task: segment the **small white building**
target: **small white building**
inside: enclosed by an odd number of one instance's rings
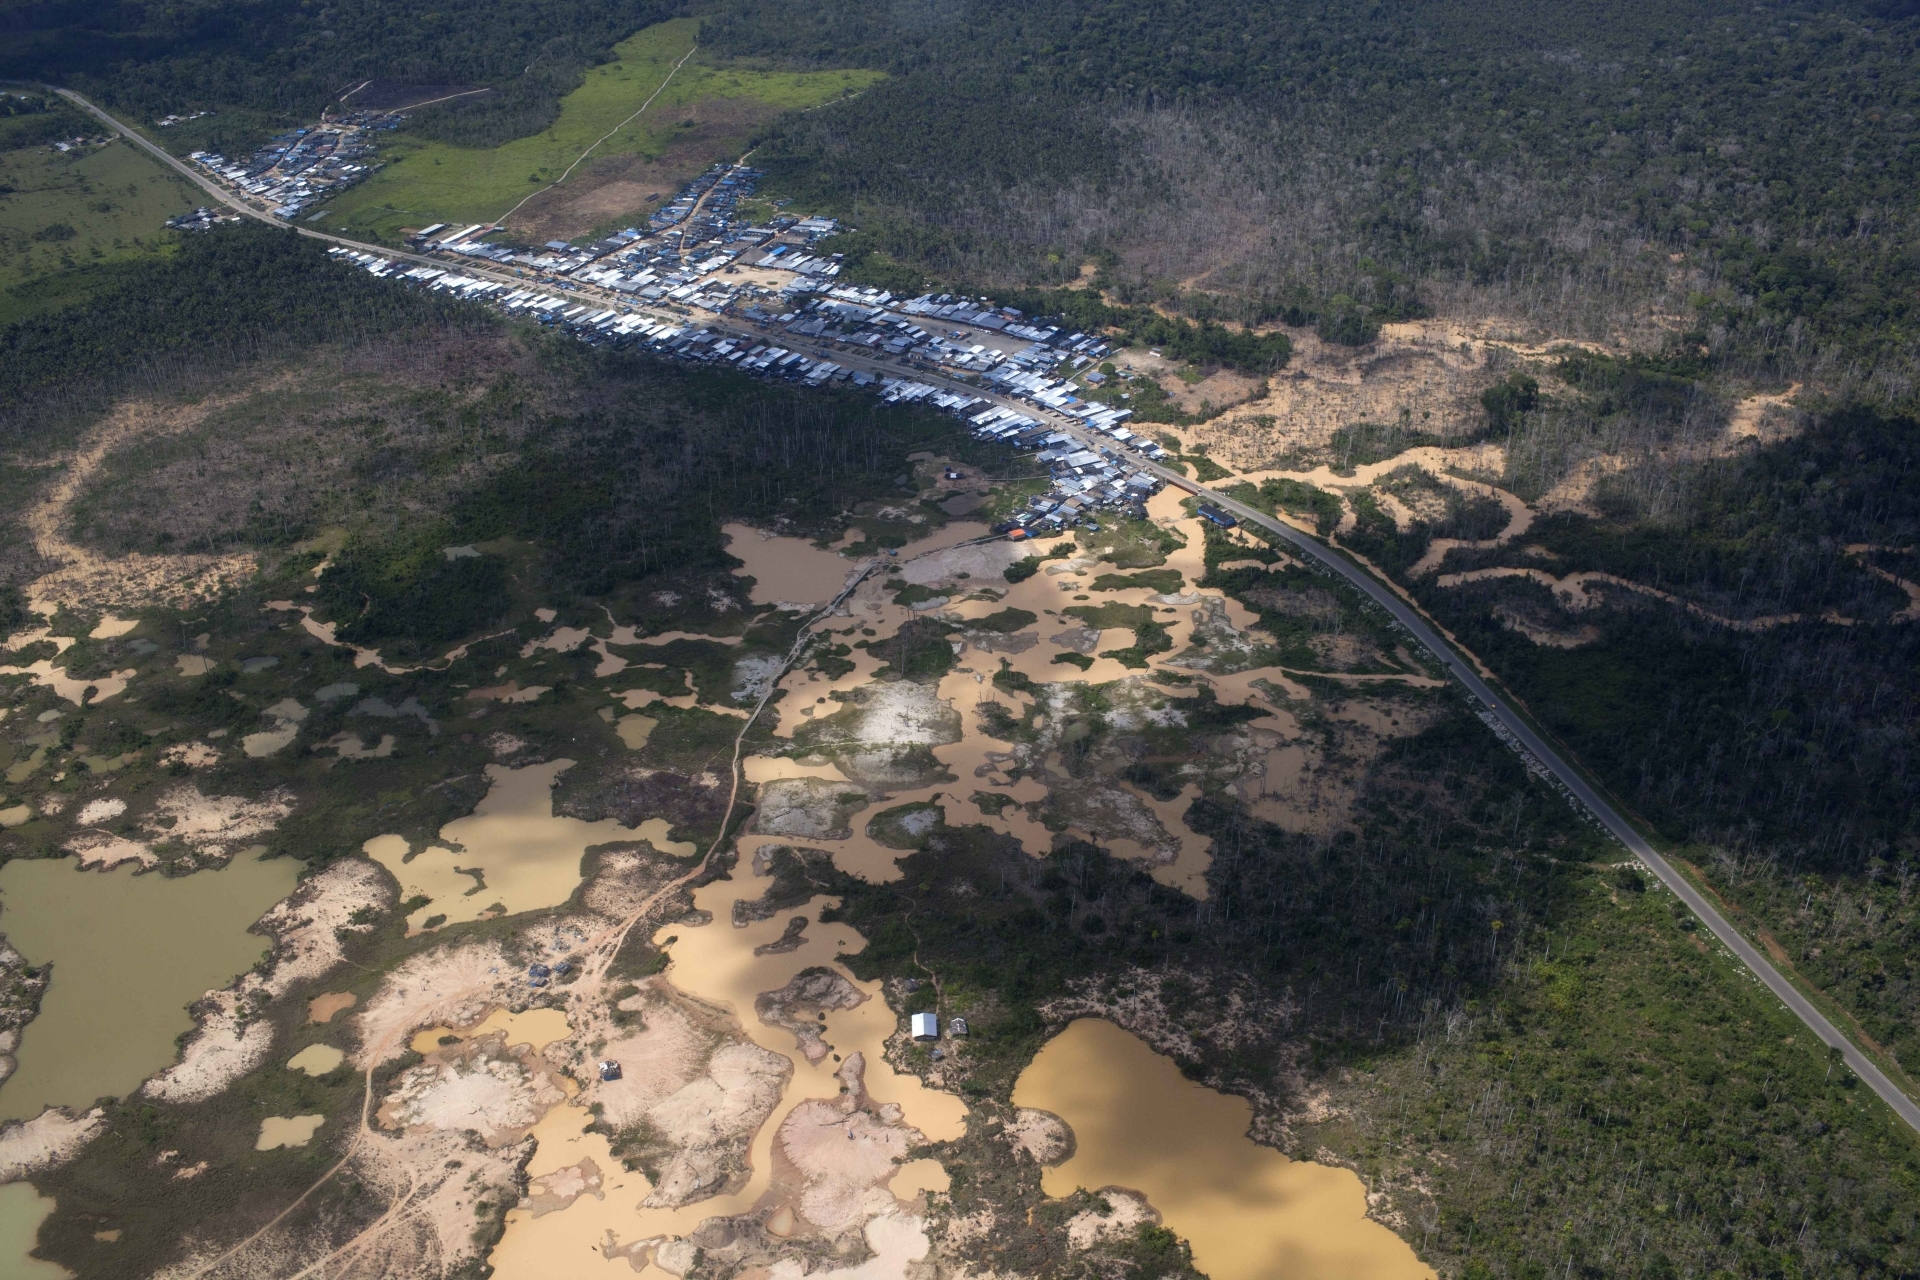
[[[938,1018],[933,1012],[914,1013],[911,1018],[911,1035],[915,1041],[936,1041],[939,1035]]]

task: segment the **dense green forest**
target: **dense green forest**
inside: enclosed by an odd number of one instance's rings
[[[137,0],[101,5],[56,2],[0,8],[0,31],[10,36],[0,56],[0,78],[56,82],[100,99],[139,122],[201,109],[217,114],[156,135],[180,151],[196,146],[243,154],[288,125],[307,122],[349,89],[369,80],[403,88],[394,105],[419,98],[404,86],[427,87],[440,92],[487,86],[496,92],[450,104],[409,119],[410,130],[460,145],[489,146],[540,132],[558,117],[560,99],[579,86],[582,69],[609,60],[615,43],[682,10],[679,3],[645,0],[588,3],[572,0],[487,5],[444,13],[401,12],[368,0],[317,5],[304,0],[222,0],[185,6]]]
[[[25,458],[62,446],[118,395],[217,391],[247,400],[263,369],[286,368],[289,383],[326,382],[331,365],[367,348],[376,372],[338,379],[331,392],[283,406],[239,407],[184,446],[147,449],[125,468],[117,503],[82,504],[80,529],[120,551],[161,545],[184,552],[291,543],[334,523],[367,533],[326,577],[322,603],[338,611],[351,638],[429,643],[477,628],[502,594],[496,563],[443,560],[441,546],[507,537],[542,546],[555,590],[602,595],[657,576],[696,579],[731,568],[718,525],[742,517],[822,528],[865,497],[897,498],[905,455],[925,447],[1000,468],[1006,449],[973,441],[949,415],[878,403],[868,395],[772,387],[732,371],[689,367],[645,354],[599,350],[530,327],[515,329],[483,307],[386,283],[328,257],[323,244],[246,223],[184,241],[178,254],[123,265],[110,285],[79,305],[0,328],[0,437]],[[317,420],[327,470],[280,490],[260,480],[284,472],[315,430]],[[173,487],[213,513],[190,520],[177,504],[139,496]],[[393,520],[370,517],[373,493],[407,494]],[[208,454],[233,462],[209,471]],[[429,514],[398,518],[413,503]]]
[[[314,4],[296,0],[215,0],[187,5],[138,0],[96,4],[53,1],[0,8],[0,29],[9,35],[0,58],[0,76],[59,83],[103,98],[141,118],[225,106],[283,122],[312,118],[328,102],[363,80],[382,79],[425,85],[487,85],[503,90],[495,99],[436,119],[463,141],[499,141],[536,132],[556,117],[558,99],[577,85],[580,68],[606,60],[614,43],[678,10],[657,0],[614,0],[610,4],[562,0],[489,4],[442,13],[407,11],[366,0]],[[228,146],[240,142],[253,120],[242,117]]]
[[[1917,272],[1914,229],[1905,211],[1915,176],[1913,61],[1920,23],[1905,7],[1867,4],[1761,9],[1702,0],[1676,6],[1377,4],[1248,7],[1216,0],[1157,5],[901,5],[870,0],[725,0],[701,14],[708,55],[760,63],[885,67],[893,77],[852,102],[778,125],[758,154],[779,190],[849,216],[895,261],[950,281],[1025,286],[1066,280],[1092,255],[1125,301],[1167,301],[1202,318],[1309,320],[1362,340],[1372,324],[1432,305],[1495,310],[1570,331],[1629,329],[1655,303],[1694,318],[1702,340],[1741,370],[1842,380],[1904,398]],[[657,4],[580,5],[567,0],[414,15],[352,0],[341,4],[21,4],[0,15],[11,35],[0,73],[64,80],[140,115],[212,105],[284,119],[308,115],[360,78],[493,85],[504,92],[417,124],[468,141],[496,141],[544,128],[560,95],[618,39],[677,10]]]
[[[746,0],[707,20],[707,38],[723,53],[787,60],[866,59],[897,74],[855,104],[799,123],[761,155],[790,189],[843,210],[904,257],[946,272],[1034,278],[1073,272],[1090,247],[1120,251],[1115,277],[1134,290],[1235,302],[1242,318],[1386,306],[1379,268],[1422,281],[1451,303],[1469,299],[1570,327],[1602,327],[1658,295],[1696,315],[1710,341],[1758,370],[1820,369],[1863,379],[1909,358],[1916,259],[1904,195],[1914,181],[1914,16],[1901,9],[1463,4],[1244,7],[1215,0],[1159,5],[972,6],[965,12],[844,0],[815,6]]]
[[[153,391],[269,356],[288,354],[312,343],[364,340],[430,321],[487,327],[494,322],[482,312],[420,291],[397,289],[327,258],[323,245],[249,223],[212,235],[187,238],[176,254],[121,263],[101,270],[93,291],[82,303],[0,327],[0,437],[16,447],[43,429],[82,424],[117,395],[132,389]]]
[[[1641,592],[1601,587],[1606,607],[1574,612],[1544,584],[1516,576],[1439,586],[1439,575],[1483,568],[1540,566],[1542,559],[1500,548],[1451,550],[1437,575],[1408,573],[1437,537],[1486,538],[1505,516],[1478,525],[1471,505],[1454,500],[1445,520],[1417,520],[1404,532],[1364,494],[1355,499],[1356,524],[1339,539],[1400,580],[1435,617],[1494,670],[1625,808],[1699,864],[1710,880],[1781,941],[1800,970],[1830,992],[1909,1070],[1920,1064],[1920,987],[1912,956],[1917,927],[1910,896],[1919,818],[1920,631],[1898,616],[1911,600],[1886,574],[1913,580],[1920,527],[1920,421],[1858,405],[1814,413],[1800,433],[1757,450],[1678,466],[1650,453],[1595,493],[1601,516],[1559,514],[1536,521],[1526,541],[1551,557],[1551,574],[1605,572],[1692,604],[1698,613]],[[1581,356],[1558,367],[1580,398],[1515,425],[1509,462],[1523,471],[1567,434],[1643,433],[1672,442],[1707,398],[1697,382],[1706,370],[1666,360],[1601,361]],[[1528,637],[1527,628],[1581,638],[1569,648]]]

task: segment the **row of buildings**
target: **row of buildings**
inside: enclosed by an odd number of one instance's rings
[[[377,275],[475,301],[564,332],[593,345],[644,348],[670,358],[731,367],[755,376],[815,387],[838,384],[871,391],[889,404],[923,404],[964,418],[975,436],[1038,454],[1048,466],[1053,483],[1007,526],[1035,530],[1069,527],[1092,518],[1099,509],[1133,509],[1159,488],[1159,482],[1136,459],[1166,457],[1161,447],[1124,426],[1130,412],[1062,395],[1055,384],[1007,363],[1016,373],[996,389],[1075,418],[1109,442],[1091,446],[1000,400],[913,377],[909,367],[896,376],[857,368],[820,353],[783,345],[778,337],[757,338],[699,323],[694,317],[643,311],[623,301],[583,298],[578,291],[487,280],[440,266],[415,265],[376,254],[336,247],[330,252]],[[798,326],[808,311],[743,316],[768,334]],[[889,314],[882,305],[862,310],[863,326]],[[828,296],[826,303],[849,301]]]
[[[839,265],[807,252],[814,242],[837,229],[833,220],[774,217],[763,226],[739,221],[738,203],[753,193],[760,171],[744,165],[720,164],[705,172],[650,218],[645,230],[633,226],[599,239],[577,243],[554,241],[534,247],[501,241],[497,224],[434,224],[411,235],[408,242],[420,251],[485,260],[561,284],[580,283],[645,302],[688,302],[724,274],[733,275],[764,260],[785,261],[784,272],[825,262],[836,275]],[[722,288],[719,293],[729,299],[735,291]]]
[[[224,206],[217,210],[206,206],[201,206],[190,212],[168,219],[165,224],[168,228],[183,231],[204,231],[225,223],[239,223],[241,215],[231,212]]]
[[[501,242],[493,224],[429,226],[409,238],[417,250],[447,259],[448,266],[411,266],[377,255],[335,250],[375,273],[486,303],[596,345],[640,346],[677,359],[727,365],[759,377],[815,386],[841,384],[870,390],[889,403],[919,403],[963,417],[977,436],[1039,453],[1053,481],[1011,524],[1027,528],[1063,527],[1092,518],[1098,510],[1134,508],[1160,484],[1140,463],[1167,457],[1157,443],[1126,428],[1129,411],[1092,400],[1082,383],[1114,348],[1103,334],[1082,332],[982,297],[941,293],[899,298],[886,290],[839,282],[844,258],[830,249],[835,220],[779,215],[757,225],[738,216],[762,173],[743,164],[720,164],[702,173],[646,224],[586,242],[521,246]],[[1008,404],[1011,399],[1076,419],[1105,439],[1089,446]],[[464,258],[514,270],[525,282],[515,286],[466,274],[456,264]],[[747,323],[761,336],[749,337],[698,322],[699,311]],[[857,367],[875,362],[892,366],[898,374]]]
[[[289,221],[300,216],[317,203],[366,178],[379,168],[372,133],[397,127],[400,117],[380,113],[359,112],[312,127],[292,130],[273,138],[245,160],[231,160],[216,152],[197,150],[189,153],[189,160],[255,205]]]

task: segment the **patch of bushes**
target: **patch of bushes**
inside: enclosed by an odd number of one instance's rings
[[[1130,574],[1102,574],[1094,580],[1090,589],[1094,591],[1116,591],[1139,587],[1163,594],[1177,593],[1184,586],[1184,577],[1179,571],[1171,569],[1157,569]]]
[[[904,624],[893,636],[874,642],[869,649],[886,664],[875,674],[880,677],[895,676],[920,681],[937,680],[953,667],[954,656],[949,636],[956,628],[949,624],[926,618],[916,618]]]
[[[1031,611],[1010,607],[966,624],[968,629],[1004,634],[1014,633],[1034,624],[1039,619]]]
[[[494,555],[447,559],[427,538],[407,548],[388,550],[355,544],[343,550],[319,581],[318,601],[325,613],[338,624],[336,637],[351,643],[370,643],[402,637],[427,645],[455,640],[496,624],[505,614],[508,601],[505,563]]]

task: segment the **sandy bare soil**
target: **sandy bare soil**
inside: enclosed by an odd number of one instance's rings
[[[175,841],[187,847],[188,855],[175,860],[180,867],[218,866],[276,828],[293,810],[292,793],[278,789],[254,798],[206,795],[191,783],[165,791],[137,822],[145,839],[108,831],[82,829],[66,841],[64,846],[89,868],[105,869],[131,860],[149,868],[161,862],[156,845]],[[75,824],[83,829],[126,812],[126,802],[112,796],[88,802],[75,817]]]
[[[858,1052],[847,1058],[839,1074],[848,1091],[835,1100],[809,1100],[790,1110],[775,1139],[779,1159],[789,1166],[800,1185],[795,1206],[802,1221],[831,1234],[863,1221],[868,1197],[892,1172],[921,1134],[896,1124],[889,1124],[872,1114],[862,1086],[864,1060]]]
[[[1061,1119],[1049,1112],[1032,1108],[1017,1108],[1005,1131],[1010,1144],[1038,1164],[1045,1166],[1056,1164],[1068,1158],[1073,1152],[1073,1134]]]
[[[1077,1249],[1086,1250],[1104,1241],[1125,1239],[1136,1234],[1141,1225],[1159,1222],[1159,1215],[1142,1197],[1126,1192],[1107,1189],[1102,1196],[1110,1210],[1103,1214],[1096,1208],[1088,1208],[1067,1221],[1066,1231],[1070,1244]]]
[[[278,1220],[233,1248],[193,1237],[186,1241],[187,1260],[158,1272],[155,1280],[252,1280],[256,1277],[326,1277],[336,1280],[435,1280],[472,1265],[478,1256],[475,1205],[518,1195],[519,1170],[532,1145],[527,1141],[491,1149],[466,1132],[428,1126],[394,1137],[380,1135],[358,1141],[340,1167],[394,1207],[366,1229],[334,1245],[328,1233],[294,1228]]]
[[[273,1050],[272,1024],[252,1018],[256,1002],[275,999],[303,983],[325,976],[344,960],[343,937],[373,929],[371,920],[355,920],[356,912],[390,906],[390,893],[375,867],[356,858],[337,861],[302,883],[294,894],[269,910],[255,927],[276,939],[266,969],[249,972],[228,988],[210,993],[193,1007],[198,1025],[184,1044],[179,1062],[148,1081],[142,1092],[161,1101],[191,1102],[213,1097],[242,1076],[264,1064]]]
[[[137,675],[137,668],[125,668],[106,675],[85,678],[72,676],[52,658],[41,658],[26,665],[0,664],[0,674],[28,676],[37,684],[52,690],[56,696],[78,706],[89,700],[97,703],[125,694],[129,682]],[[78,641],[73,637],[51,635],[48,628],[42,627],[8,637],[6,646],[11,649],[45,640],[55,645],[57,657]]]
[[[1784,392],[1773,394],[1755,394],[1744,399],[1734,406],[1726,430],[1727,445],[1735,447],[1746,441],[1757,440],[1763,443],[1772,443],[1793,434],[1797,425],[1792,410],[1794,401],[1803,385],[1795,382]]]
[[[1193,387],[1168,374],[1159,379],[1187,412],[1196,411],[1203,399],[1232,409],[1191,429],[1154,426],[1208,447],[1209,454],[1234,471],[1261,469],[1290,453],[1324,449],[1337,429],[1359,422],[1389,423],[1401,420],[1403,411],[1413,427],[1441,436],[1466,433],[1483,417],[1478,394],[1495,379],[1487,339],[1451,326],[1425,323],[1387,327],[1376,342],[1362,349],[1324,343],[1310,330],[1286,330],[1295,351],[1286,368],[1268,380],[1266,397],[1248,398],[1258,387],[1249,379],[1236,379],[1230,386],[1220,374]]]
[[[1734,619],[1708,610],[1676,594],[1611,574],[1592,571],[1575,572],[1558,577],[1543,569],[1518,567],[1498,567],[1446,575],[1435,580],[1443,587],[1502,578],[1527,578],[1549,587],[1563,607],[1573,614],[1590,610],[1606,603],[1605,588],[1611,588],[1660,600],[1678,606],[1697,618],[1739,631],[1756,632],[1810,619],[1810,615],[1793,613]],[[1560,638],[1566,632],[1546,632],[1552,638],[1538,639],[1531,632],[1546,630],[1509,621],[1511,625],[1537,642],[1566,646]],[[1858,620],[1830,610],[1816,619],[1835,625],[1853,626]],[[1920,618],[1920,609],[1912,605],[1894,616],[1893,621],[1911,621]],[[1889,574],[1882,574],[1904,588],[1909,585]]]
[[[1444,514],[1444,503],[1432,492],[1414,489],[1389,492],[1381,484],[1408,467],[1470,498],[1492,499],[1505,509],[1508,521],[1495,536],[1478,540],[1436,537],[1409,572],[1448,587],[1500,578],[1529,578],[1549,587],[1565,611],[1576,614],[1605,603],[1605,588],[1677,604],[1699,620],[1751,632],[1811,619],[1849,627],[1859,620],[1830,611],[1814,619],[1798,614],[1731,618],[1667,590],[1604,573],[1555,574],[1541,567],[1507,566],[1441,574],[1451,552],[1511,549],[1515,554],[1545,557],[1548,553],[1523,541],[1539,517],[1562,512],[1599,516],[1592,504],[1595,485],[1626,468],[1626,459],[1605,453],[1583,459],[1555,486],[1531,503],[1488,479],[1507,473],[1506,449],[1491,442],[1456,448],[1415,447],[1386,460],[1337,472],[1324,464],[1302,469],[1262,462],[1286,454],[1324,449],[1336,428],[1360,421],[1390,422],[1398,418],[1424,431],[1446,434],[1449,420],[1467,425],[1481,411],[1474,394],[1496,374],[1484,353],[1500,346],[1520,355],[1541,356],[1549,349],[1473,337],[1436,321],[1388,328],[1376,346],[1357,353],[1320,347],[1303,350],[1287,382],[1307,401],[1286,404],[1282,419],[1262,416],[1284,397],[1252,404],[1197,427],[1175,430],[1188,444],[1201,443],[1240,468],[1239,478],[1257,484],[1268,479],[1292,480],[1339,495],[1367,492],[1404,532],[1416,520],[1435,520]],[[1782,393],[1752,395],[1735,406],[1725,435],[1707,441],[1691,453],[1672,452],[1672,462],[1695,460],[1782,438],[1798,428],[1792,407],[1798,384]],[[1566,648],[1592,642],[1599,632],[1583,624],[1536,617],[1509,604],[1494,610],[1504,625],[1538,645]],[[1400,415],[1405,405],[1387,405],[1408,386],[1430,385],[1436,395],[1453,395],[1455,417]],[[1920,621],[1920,587],[1871,565],[1868,569],[1907,592],[1912,603],[1890,620]],[[1336,667],[1374,656],[1336,654],[1318,637],[1314,643]],[[1352,529],[1356,516],[1347,505],[1338,529]],[[1069,572],[1069,566],[1049,566],[1048,573]]]
[[[488,1147],[497,1148],[520,1140],[546,1111],[568,1096],[557,1077],[528,1045],[507,1046],[505,1032],[458,1042],[428,1055],[426,1062],[401,1074],[375,1114],[378,1124],[385,1129],[474,1131]]]
[[[157,602],[180,605],[211,596],[252,576],[256,562],[250,554],[168,556],[141,553],[106,558],[70,540],[65,530],[69,509],[108,455],[143,440],[189,431],[232,400],[214,397],[184,407],[131,399],[115,407],[64,462],[64,471],[37,503],[20,514],[40,557],[54,567],[27,586],[26,593],[36,610],[52,616],[62,604],[81,609],[146,606]]]
[[[147,843],[107,832],[89,831],[80,833],[67,841],[64,847],[75,855],[80,865],[92,869],[107,870],[129,861],[138,862],[144,869],[158,866],[159,860]]]
[[[331,972],[344,958],[343,936],[370,930],[373,924],[355,918],[357,913],[391,907],[391,891],[375,867],[359,859],[340,859],[302,882],[294,894],[268,912],[261,925],[278,940],[267,988],[279,995],[300,983],[315,980]],[[314,1021],[328,1021],[336,1010],[352,1006],[353,996],[319,998],[310,1006]],[[323,1013],[322,1001],[327,1001],[332,1009]]]
[[[98,1108],[78,1116],[59,1109],[48,1109],[33,1119],[0,1127],[0,1184],[12,1182],[69,1160],[106,1126],[105,1113]]]
[[[561,1077],[591,1078],[581,1039],[610,1027],[601,976],[590,976],[570,990],[587,1012],[588,1029],[576,1035],[554,1009],[513,1016],[504,1010],[526,1004],[522,969],[497,942],[430,949],[399,964],[351,1024],[357,1043],[355,1066],[368,1073],[367,1111],[346,1152],[307,1193],[340,1176],[354,1178],[389,1206],[373,1224],[299,1224],[296,1203],[240,1241],[212,1236],[187,1242],[189,1260],[162,1273],[173,1280],[322,1274],[359,1280],[439,1280],[473,1265],[485,1235],[479,1229],[489,1205],[513,1204],[530,1191],[524,1169],[537,1144],[526,1132],[544,1115],[582,1114],[562,1105],[572,1086]],[[613,948],[652,909],[676,910],[670,882],[644,854],[615,852],[601,858],[589,898],[613,912],[550,920],[540,939],[524,939],[522,945]],[[278,910],[319,938],[350,902],[357,884],[372,883],[387,903],[385,880],[372,865],[348,859],[331,891],[293,899]],[[427,1053],[427,1062],[394,1081],[374,1115],[371,1070],[411,1046]],[[571,1190],[540,1192],[549,1209],[590,1193],[591,1177],[581,1173]],[[352,1002],[336,993],[314,999],[308,1016],[329,1019]],[[436,1028],[424,1046],[413,1039],[421,1027]],[[452,1027],[451,1043],[440,1045],[440,1034]]]
[[[645,1205],[670,1209],[717,1194],[744,1176],[746,1149],[779,1100],[791,1071],[791,1063],[744,1038],[734,1021],[686,997],[664,981],[650,980],[619,1006],[639,1016],[644,1028],[608,1041],[600,1054],[623,1065],[621,1080],[590,1079],[581,1097],[600,1106],[603,1119],[615,1131],[643,1129],[649,1134],[649,1161],[656,1174]]]
[[[353,1018],[359,1042],[354,1061],[361,1069],[371,1069],[404,1051],[413,1030],[433,1024],[466,1025],[479,1021],[493,1005],[512,1003],[520,967],[508,958],[499,943],[488,941],[422,952],[399,965],[361,1013]]]

